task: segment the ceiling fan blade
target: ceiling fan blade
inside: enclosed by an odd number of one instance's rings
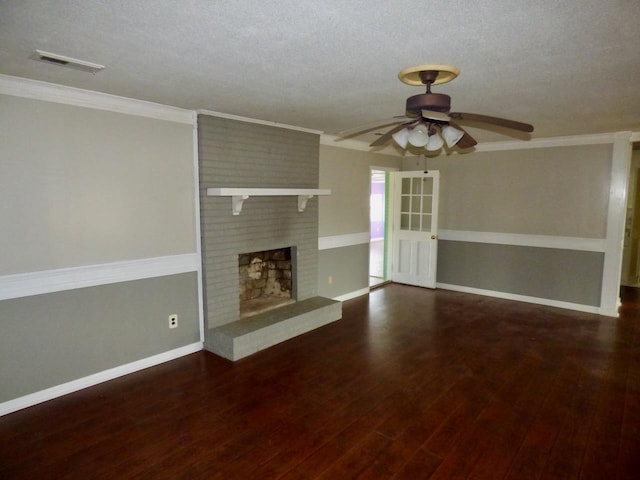
[[[446,122],[450,120],[450,116],[445,113],[432,110],[424,109],[422,109],[421,112],[422,117],[427,120],[443,121]]]
[[[520,131],[527,132],[533,132],[534,128],[532,125],[524,123],[501,118],[478,114],[457,112],[453,112],[449,114],[451,118],[462,121],[466,120],[471,121],[487,123]]]
[[[400,123],[405,122],[411,117],[403,116],[398,116],[393,119],[388,119],[380,121],[370,123],[339,132],[336,135],[337,139],[335,140],[337,141],[354,137],[360,135],[385,127],[399,124]]]
[[[413,124],[418,123],[415,121],[409,121],[411,122],[406,122],[393,128],[385,133],[376,140],[370,144],[370,147],[374,147],[382,145],[388,141],[392,136],[395,133]]]
[[[449,125],[464,132],[463,136],[456,144],[459,148],[464,149],[470,148],[477,145],[477,141],[467,132],[458,124],[450,120]]]

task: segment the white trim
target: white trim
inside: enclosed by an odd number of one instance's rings
[[[56,398],[141,370],[197,352],[203,349],[203,342],[197,342],[159,354],[106,370],[75,380],[27,395],[8,401],[0,403],[0,416],[6,415],[19,410]]]
[[[198,271],[199,265],[199,257],[197,253],[149,258],[95,265],[82,266],[0,276],[0,300],[4,300],[42,294],[122,282],[177,274]]]
[[[239,215],[243,207],[244,201],[253,196],[298,196],[298,212],[304,212],[307,202],[316,195],[331,195],[331,189],[288,188],[222,188],[214,187],[212,188],[207,188],[207,196],[228,196],[232,198],[231,207],[233,215]]]
[[[532,149],[589,145],[606,144],[614,144],[617,133],[601,133],[599,134],[591,134],[553,137],[535,138],[528,140],[516,140],[479,143],[473,150],[473,152],[482,152]],[[321,140],[321,144],[336,146],[358,150],[372,151],[366,143],[353,140],[335,141],[337,137],[327,135],[325,139]],[[632,132],[630,142],[640,141],[640,132]],[[406,151],[403,156],[412,157],[418,157],[419,156]],[[461,153],[453,150],[449,155],[465,155],[466,153]],[[389,152],[390,154],[399,154],[396,152]]]
[[[450,230],[439,230],[438,235],[440,240],[509,245],[561,249],[583,251],[604,252],[606,240],[593,238],[571,237],[506,233]]]
[[[290,188],[243,188],[213,187],[211,188],[207,188],[207,196],[214,196],[286,196],[309,195],[327,195],[331,194],[331,189]]]
[[[593,134],[566,136],[540,138],[536,138],[529,140],[522,140],[479,143],[475,148],[475,152],[511,150],[518,150],[540,148],[547,148],[569,146],[573,146],[603,144],[609,144],[614,142],[615,133],[603,133],[599,134]]]
[[[339,235],[320,237],[318,239],[318,249],[323,250],[366,244],[370,242],[370,232],[358,232],[360,233],[355,233]]]
[[[200,208],[199,168],[199,159],[198,134],[197,117],[193,129],[193,144],[194,204],[194,218],[196,245],[197,265],[198,312],[200,341],[204,342],[205,338],[204,299],[204,291],[202,269],[202,250],[201,231]]]
[[[390,156],[403,157],[406,152],[401,152],[394,148],[391,144],[381,148],[372,149],[368,142],[352,139],[343,139],[334,135],[326,134],[322,134],[320,138],[320,145],[342,148],[359,151],[364,151],[375,154],[392,155]]]
[[[627,188],[632,150],[631,140],[632,132],[621,132],[616,134],[612,153],[611,174],[606,233],[606,248],[603,268],[600,306],[603,311],[611,312],[615,311],[617,317],[617,307],[619,300],[625,224],[626,222]]]
[[[194,125],[196,121],[196,115],[195,111],[129,98],[45,82],[0,74],[0,93],[14,96],[102,110]]]
[[[322,131],[291,125],[281,123],[273,121],[263,120],[246,117],[221,112],[199,109],[197,113],[244,122],[249,123],[264,125],[287,129],[320,135]]]
[[[342,302],[368,294],[370,290],[368,286],[367,288],[362,289],[345,294],[333,298],[333,300],[340,301]]]
[[[597,314],[602,314],[601,309],[594,306],[585,305],[559,301],[537,297],[528,296],[497,291],[488,290],[456,285],[441,283],[437,283],[436,288],[480,295],[498,298],[542,305],[578,311]]]

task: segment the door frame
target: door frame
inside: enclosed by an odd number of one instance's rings
[[[389,225],[391,220],[390,211],[390,198],[392,194],[390,182],[391,182],[390,173],[400,171],[398,167],[379,166],[369,165],[369,177],[368,181],[369,189],[369,200],[371,197],[371,177],[373,171],[385,171],[385,206],[384,204],[385,214],[383,244],[384,257],[383,262],[383,282],[389,281],[389,274],[387,266],[390,252],[389,248],[390,240],[389,238],[390,234]],[[370,257],[370,252],[371,238],[369,233],[369,259]],[[370,219],[371,215],[369,202],[368,214]]]
[[[440,171],[436,170],[425,171],[419,170],[414,170],[410,171],[407,170],[398,172],[400,175],[405,174],[407,176],[419,174],[421,175],[428,174],[432,174],[435,182],[434,186],[432,202],[432,213],[435,213],[435,232],[433,230],[428,234],[436,237],[431,237],[435,244],[432,248],[430,255],[434,265],[433,272],[433,281],[429,288],[436,288],[437,260],[438,234],[439,196]],[[388,224],[389,232],[388,250],[387,255],[393,262],[396,253],[394,249],[397,240],[394,237],[395,225],[399,224],[400,218],[395,214],[400,200],[401,192],[397,190],[395,178],[390,178],[389,184],[390,188],[389,195],[389,220]],[[388,276],[393,282],[393,268],[391,268]]]

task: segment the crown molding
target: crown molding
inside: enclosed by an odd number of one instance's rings
[[[536,138],[529,140],[518,140],[480,143],[469,152],[483,152],[532,149],[603,144],[613,144],[617,134],[621,132],[615,132],[613,133],[589,134],[540,138]],[[366,142],[350,139],[343,140],[333,135],[323,134],[321,137],[321,144],[324,145],[363,151],[393,155],[403,157],[420,157],[423,155],[416,155],[409,152],[401,153],[391,147],[387,147],[383,150],[379,150],[373,151]],[[631,132],[631,142],[640,142],[640,132]],[[465,153],[452,151],[446,155],[464,155]],[[438,158],[440,155],[432,157],[427,158]]]
[[[0,74],[0,94],[8,95],[101,110],[181,123],[192,125],[196,125],[196,115],[194,111],[140,100],[40,81]]]
[[[600,134],[591,134],[553,137],[540,138],[536,138],[529,140],[520,140],[496,142],[490,142],[479,144],[475,148],[476,152],[509,150],[519,150],[541,148],[589,145],[614,143],[616,133],[602,133]]]
[[[371,153],[401,157],[405,156],[404,152],[400,152],[390,145],[386,146],[383,148],[372,149],[367,142],[351,139],[344,139],[334,135],[326,134],[321,134],[320,144],[322,145],[353,150],[364,151]]]
[[[256,119],[220,112],[202,109],[197,111],[197,113],[206,115],[249,123],[251,123],[269,126],[298,131],[320,135],[322,131],[302,127],[271,121]]]

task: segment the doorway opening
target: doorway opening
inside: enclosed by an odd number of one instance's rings
[[[386,282],[387,278],[386,267],[388,202],[388,173],[384,170],[377,169],[373,167],[370,172],[370,215],[369,282],[370,288],[378,286]]]
[[[630,170],[629,174],[627,203],[623,249],[623,255],[621,273],[621,285],[631,287],[640,287],[640,143],[635,142],[633,146]]]

